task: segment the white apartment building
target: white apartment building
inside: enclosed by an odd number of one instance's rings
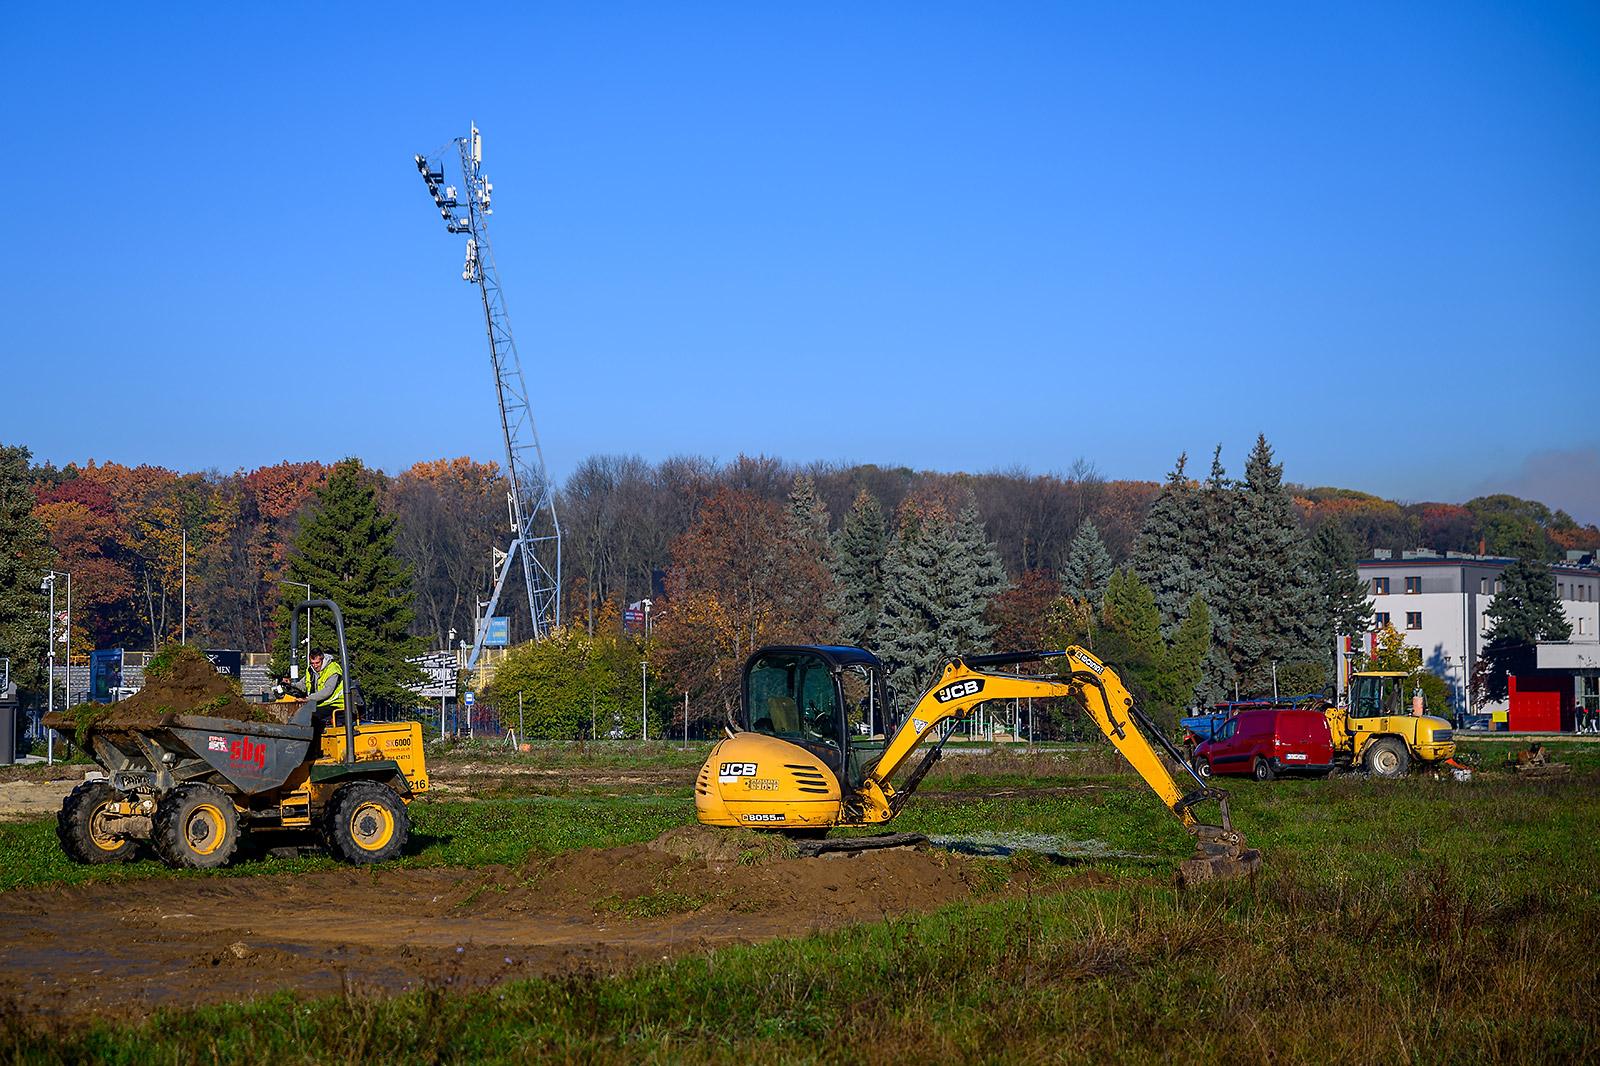
[[[1484,714],[1507,710],[1505,701],[1485,706],[1471,705],[1467,684],[1489,638],[1486,613],[1501,584],[1501,573],[1516,560],[1459,553],[1438,554],[1430,551],[1406,551],[1397,559],[1384,551],[1358,564],[1379,627],[1387,622],[1406,638],[1406,643],[1421,650],[1424,667],[1450,683],[1456,713]],[[1600,681],[1600,568],[1591,556],[1570,552],[1567,561],[1551,565],[1559,600],[1573,631],[1569,642],[1539,646],[1539,668],[1574,672],[1575,699],[1596,698],[1595,688]]]

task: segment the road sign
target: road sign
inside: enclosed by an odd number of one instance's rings
[[[506,647],[509,643],[509,616],[494,616],[487,619],[484,643],[485,647]]]
[[[472,707],[475,703],[475,696],[473,690],[466,690],[464,698],[464,702],[467,707]]]
[[[423,673],[424,679],[420,687],[412,690],[421,698],[436,699],[455,696],[458,662],[456,652],[439,652],[426,654],[410,659]]]

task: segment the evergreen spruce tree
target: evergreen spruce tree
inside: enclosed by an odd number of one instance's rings
[[[1160,618],[1151,590],[1130,570],[1116,570],[1108,582],[1102,610],[1102,623],[1096,649],[1100,657],[1115,667],[1121,675],[1133,685],[1136,697],[1147,703],[1157,676],[1164,666],[1165,647],[1160,634]]]
[[[21,694],[30,696],[45,689],[42,661],[47,652],[44,619],[49,601],[39,588],[52,559],[43,527],[33,513],[34,497],[29,485],[30,453],[26,447],[0,445],[0,626],[0,646],[11,659],[11,677]]]
[[[1088,602],[1097,609],[1101,606],[1114,568],[1112,560],[1103,543],[1093,522],[1085,519],[1070,546],[1068,557],[1062,573],[1061,585],[1064,595]]]
[[[845,643],[876,651],[879,642],[878,621],[883,599],[886,540],[885,522],[881,506],[871,493],[863,488],[858,494],[837,536],[835,546],[835,577],[839,598],[839,633]]]
[[[909,709],[937,675],[941,662],[941,628],[945,618],[944,591],[941,585],[945,558],[950,542],[947,516],[935,508],[926,514],[906,505],[902,510],[884,560],[882,606],[878,622],[878,655],[884,662],[895,691],[895,703],[902,712]]]
[[[829,515],[825,505],[816,492],[814,477],[802,472],[794,478],[789,496],[788,522],[789,535],[809,551],[815,553],[818,560],[831,567],[833,551],[829,531]]]
[[[784,535],[790,546],[795,576],[802,588],[822,591],[821,600],[810,605],[811,629],[818,639],[837,640],[837,620],[841,605],[839,588],[835,576],[836,563],[833,542],[829,532],[829,515],[825,505],[816,492],[814,479],[810,474],[800,473],[793,479]]]
[[[1198,595],[1192,598],[1182,623],[1165,653],[1161,679],[1154,692],[1155,706],[1152,710],[1164,724],[1175,725],[1177,715],[1190,705],[1202,678],[1202,669],[1211,645],[1211,614],[1204,599]]]
[[[1199,491],[1185,473],[1187,454],[1179,456],[1162,489],[1147,512],[1134,546],[1131,569],[1151,591],[1162,620],[1163,635],[1170,638],[1180,623],[1185,606],[1197,592],[1202,592],[1206,573],[1206,559],[1201,541],[1202,532]]]
[[[1271,692],[1273,665],[1321,659],[1315,637],[1321,614],[1309,543],[1299,524],[1293,501],[1282,485],[1282,468],[1262,434],[1247,461],[1245,480],[1229,506],[1231,536],[1215,556],[1224,568],[1218,579],[1217,642],[1231,664],[1241,690],[1254,693]]]
[[[1006,573],[994,543],[990,540],[975,502],[969,497],[951,531],[951,550],[946,557],[946,575],[944,579],[950,612],[945,628],[945,644],[953,654],[989,651],[993,629],[986,619],[989,603],[1008,586]]]
[[[1540,641],[1565,641],[1571,636],[1571,627],[1557,598],[1554,578],[1546,565],[1534,558],[1524,558],[1507,568],[1501,575],[1501,591],[1495,595],[1485,613],[1490,626],[1490,637],[1471,683],[1477,700],[1504,700],[1508,691],[1507,678],[1531,672],[1536,667],[1536,647]]]
[[[410,707],[415,699],[406,687],[421,680],[420,671],[406,660],[422,651],[422,640],[408,634],[413,617],[412,573],[395,552],[395,520],[379,509],[374,475],[364,469],[358,459],[347,459],[335,465],[316,497],[316,504],[294,539],[284,572],[287,579],[310,584],[314,598],[334,600],[344,617],[351,664],[358,689],[369,706],[392,708]],[[313,613],[313,643],[336,653],[338,644],[326,611]],[[280,664],[288,663],[289,610],[286,602],[277,610],[276,658]]]
[[[901,709],[908,708],[935,679],[945,662],[954,656],[987,650],[992,630],[984,615],[990,600],[1006,587],[1003,565],[985,531],[976,507],[970,501],[954,521],[940,504],[905,505],[885,558],[883,602],[879,618],[879,654],[888,667]]]
[[[1321,641],[1322,654],[1320,658],[1326,668],[1323,684],[1332,687],[1340,661],[1336,638],[1366,633],[1372,626],[1372,608],[1358,570],[1357,549],[1353,539],[1337,522],[1325,522],[1312,538],[1311,547],[1319,608],[1318,624],[1314,638]]]

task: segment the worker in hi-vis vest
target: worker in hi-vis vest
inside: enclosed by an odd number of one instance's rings
[[[307,689],[302,689],[287,678],[281,679],[281,683],[288,689],[317,705],[319,722],[325,723],[332,722],[335,712],[343,712],[345,705],[345,693],[341,667],[337,658],[320,651],[312,651],[309,657],[310,673]]]

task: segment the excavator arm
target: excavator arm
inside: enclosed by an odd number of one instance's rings
[[[1117,673],[1086,650],[1075,646],[1057,652],[1029,652],[956,659],[947,664],[939,681],[924,694],[885,747],[884,753],[863,779],[860,794],[865,821],[887,821],[899,809],[929,764],[925,762],[898,793],[889,781],[927,739],[940,734],[939,725],[970,713],[978,704],[990,700],[1035,697],[1069,696],[1081,704],[1099,729],[1197,841],[1196,856],[1180,865],[1180,882],[1193,883],[1251,872],[1260,866],[1260,852],[1244,848],[1243,836],[1232,828],[1226,793],[1205,784],[1153,723],[1138,708]],[[1055,677],[1032,677],[980,669],[1065,657],[1069,668]],[[1206,799],[1219,802],[1221,826],[1203,824],[1192,809]],[[1182,788],[1171,767],[1178,766],[1189,779]],[[1157,746],[1170,757],[1171,764],[1163,760]]]

